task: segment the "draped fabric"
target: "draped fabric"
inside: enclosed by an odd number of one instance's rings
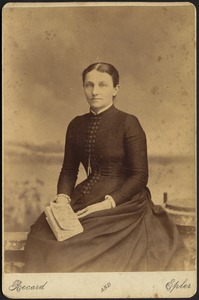
[[[69,124],[66,137],[64,161],[58,182],[58,193],[64,193],[70,196],[72,208],[77,211],[87,206],[104,200],[105,195],[111,195],[116,203],[116,207],[92,213],[80,219],[83,226],[84,232],[62,242],[57,241],[47,223],[43,213],[31,227],[25,250],[26,272],[118,272],[183,270],[183,256],[185,252],[183,243],[176,227],[171,221],[165,210],[160,206],[153,204],[149,190],[146,186],[148,177],[148,172],[146,142],[146,136],[137,118],[120,111],[113,106],[99,115],[95,116],[91,113],[76,118]],[[87,179],[75,186],[80,161],[88,173]]]

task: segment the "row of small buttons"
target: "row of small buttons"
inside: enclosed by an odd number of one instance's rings
[[[96,137],[100,122],[101,118],[102,117],[92,116],[90,119],[90,123],[88,127],[86,140],[85,147],[85,151],[89,154],[93,153],[95,148]]]
[[[102,117],[92,116],[90,119],[90,123],[88,127],[86,141],[85,146],[85,150],[90,158],[90,163],[91,169],[95,168],[97,166],[97,162],[95,154],[95,147],[97,132],[100,124],[101,118]],[[83,187],[83,193],[85,194],[89,194],[90,190],[95,183],[100,179],[100,175],[99,171],[93,170],[89,177],[87,181]]]
[[[100,177],[100,172],[93,172],[95,173],[91,174],[91,177],[87,179],[87,181],[83,187],[83,194],[89,194],[90,190],[94,184],[98,181],[99,181]]]

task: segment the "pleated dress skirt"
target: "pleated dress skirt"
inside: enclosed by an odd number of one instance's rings
[[[113,208],[92,213],[79,220],[84,228],[83,232],[64,241],[60,242],[57,241],[49,226],[43,212],[31,227],[25,249],[25,272],[126,272],[149,271],[170,271],[183,270],[184,266],[184,256],[186,252],[185,248],[177,228],[168,215],[162,206],[153,204],[147,189],[145,189],[133,197],[128,201]]]

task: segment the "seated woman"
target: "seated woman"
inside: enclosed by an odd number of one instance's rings
[[[43,213],[31,228],[25,249],[26,263],[26,272],[118,272],[183,270],[183,259],[184,247],[177,229],[163,208],[153,204],[147,184],[148,176],[147,150],[145,133],[136,117],[119,110],[114,106],[114,100],[119,90],[119,75],[115,67],[107,63],[95,63],[86,68],[82,73],[84,92],[90,108],[90,112],[81,116],[78,116],[71,121],[67,129],[64,160],[59,178],[56,201],[58,202],[66,199],[76,213],[85,231],[62,242],[57,241],[49,226]],[[80,162],[87,172],[87,179],[75,186]]]

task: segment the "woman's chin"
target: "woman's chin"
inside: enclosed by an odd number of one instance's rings
[[[90,105],[91,110],[95,111],[96,112],[104,108],[100,105],[98,104],[94,105]]]

